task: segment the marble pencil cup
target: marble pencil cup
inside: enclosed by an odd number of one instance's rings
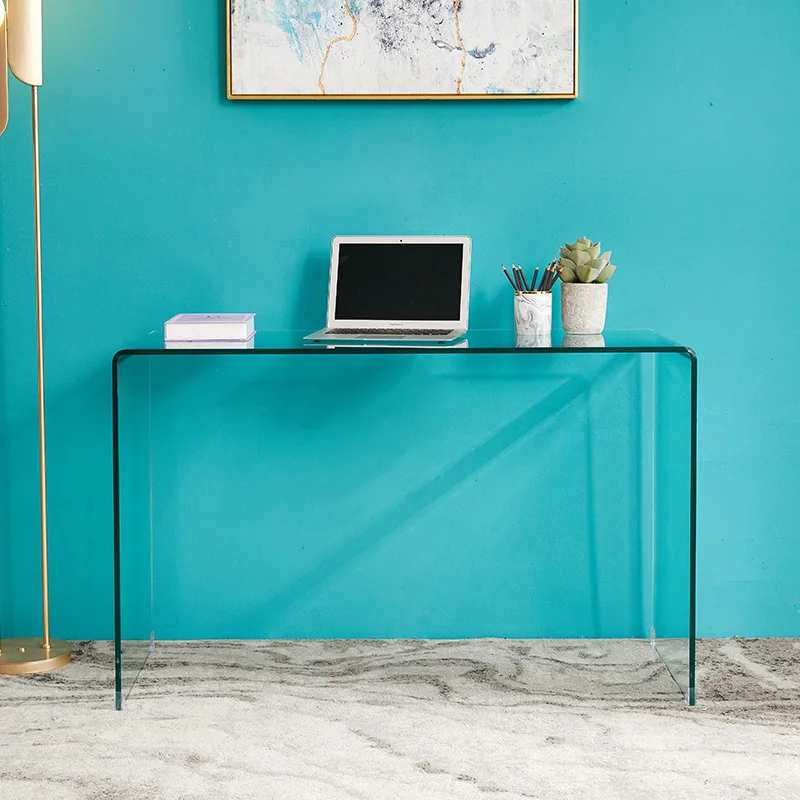
[[[552,337],[550,333],[538,335],[518,334],[517,333],[515,345],[518,348],[548,348],[552,347]]]
[[[550,336],[552,327],[552,293],[546,292],[530,291],[532,292],[516,292],[514,296],[514,308],[515,330],[518,337],[531,337]]]

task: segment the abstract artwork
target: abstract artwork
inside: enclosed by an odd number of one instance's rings
[[[232,99],[485,98],[568,98],[577,96],[577,0],[362,0],[228,0],[228,97]]]

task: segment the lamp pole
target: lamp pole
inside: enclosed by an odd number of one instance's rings
[[[71,658],[71,645],[63,640],[51,640],[49,626],[49,584],[46,475],[45,408],[42,269],[38,88],[41,84],[41,0],[9,0],[8,26],[3,26],[2,0],[0,0],[0,32],[2,39],[0,68],[7,77],[6,52],[13,72],[22,81],[31,85],[32,121],[36,319],[37,341],[37,378],[40,496],[41,566],[42,592],[43,636],[0,640],[0,674],[22,674],[48,671],[65,665]]]

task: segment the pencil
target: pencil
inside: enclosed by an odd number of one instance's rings
[[[555,268],[555,262],[550,263],[550,275],[548,280],[547,289],[549,291],[551,291],[555,281],[555,277],[556,273]]]
[[[539,267],[537,266],[534,271],[532,280],[531,285],[531,289],[532,291],[536,291],[536,283],[538,275]]]
[[[522,282],[519,273],[519,269],[517,266],[512,264],[513,273],[515,278],[516,284],[517,282],[518,291],[523,291]]]
[[[514,287],[515,292],[517,291],[517,287],[511,277],[507,270],[504,266],[502,266],[502,270],[505,275],[512,286],[513,289]]]
[[[519,270],[520,276],[521,278],[526,291],[530,291],[531,290],[527,281],[523,270],[520,265]]]
[[[560,277],[560,269],[559,267],[556,263],[554,266],[553,281],[552,279],[551,289],[555,284]]]
[[[549,264],[545,269],[541,281],[539,289],[541,291],[547,291],[547,283],[549,278],[550,270]]]

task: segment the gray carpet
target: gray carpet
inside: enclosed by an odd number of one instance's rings
[[[698,644],[699,705],[690,709],[648,644],[634,641],[351,641],[159,643],[121,714],[113,710],[113,647],[105,642],[81,643],[72,664],[57,672],[21,678],[0,677],[0,796],[1,800],[177,798],[259,798],[295,800],[486,798],[726,798],[800,799],[800,640],[705,640]]]

